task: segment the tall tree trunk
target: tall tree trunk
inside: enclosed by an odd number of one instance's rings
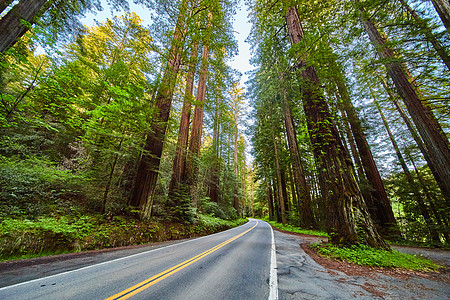
[[[270,185],[269,181],[266,181],[266,189],[268,205],[269,215],[269,220],[271,221],[275,220],[274,215],[273,196],[271,184]]]
[[[0,14],[14,1],[12,0],[0,0]]]
[[[412,136],[420,150],[430,169],[446,201],[450,202],[450,198],[449,195],[444,193],[445,186],[438,174],[437,169],[434,164],[435,162],[431,159],[429,154],[422,140],[416,131],[412,123],[406,114],[401,105],[389,88],[385,80],[381,77],[382,82],[384,87],[386,91],[389,95],[390,100],[394,103],[396,110],[397,110],[407,126]]]
[[[373,92],[372,94],[373,100],[382,119],[384,125],[395,151],[404,172],[406,178],[410,186],[413,190],[414,197],[419,207],[419,209],[428,227],[429,232],[431,239],[434,244],[440,244],[439,236],[435,229],[434,230],[434,225],[430,215],[428,209],[423,201],[418,188],[417,187],[406,163],[395,139],[390,129],[390,127],[378,102],[374,97]]]
[[[448,0],[431,0],[436,11],[440,17],[444,25],[449,32],[450,30],[450,4]]]
[[[416,87],[411,83],[411,79],[406,67],[404,64],[399,63],[398,58],[394,51],[387,46],[386,41],[382,36],[370,19],[366,17],[364,10],[360,6],[360,11],[364,24],[366,30],[380,57],[386,60],[385,64],[389,75],[392,79],[410,114],[427,148],[430,157],[443,184],[443,194],[450,198],[450,145],[448,140],[440,125],[432,112],[430,107],[426,104]]]
[[[18,41],[29,29],[28,24],[32,24],[35,22],[35,18],[41,10],[48,0],[20,0],[4,17],[0,19],[0,53],[4,53]],[[9,1],[3,1],[6,3]]]
[[[359,152],[358,152],[348,120],[347,113],[346,115],[345,110],[341,109],[342,116],[344,120],[343,119],[343,123],[345,130],[347,138],[355,165],[356,170],[359,180],[360,184],[366,182],[366,178],[363,169],[361,161]],[[362,188],[361,191],[363,192],[363,196],[364,196],[364,192]]]
[[[274,149],[274,153],[276,172],[277,185],[278,197],[279,208],[281,216],[281,220],[282,224],[286,224],[287,222],[285,210],[285,200],[283,191],[282,180],[281,170],[279,162],[278,151],[278,147],[274,136],[272,136],[272,138]]]
[[[214,151],[212,164],[211,169],[211,177],[209,187],[209,196],[212,202],[218,203],[219,199],[219,175],[220,169],[219,171],[220,166],[219,161],[219,130],[220,102],[220,88],[218,84],[217,91],[215,109],[214,119],[213,140],[213,151]]]
[[[393,213],[392,207],[385,190],[382,179],[380,175],[368,143],[362,126],[355,109],[352,103],[346,86],[341,74],[336,75],[335,79],[345,112],[353,134],[360,155],[362,166],[366,175],[367,183],[371,186],[370,191],[371,197],[364,197],[373,221],[377,227],[378,231],[384,238],[395,239],[401,237],[400,231]],[[339,70],[340,68],[334,60],[333,62]]]
[[[416,26],[421,30],[422,30],[426,38],[426,40],[430,42],[435,50],[449,70],[450,70],[450,57],[447,52],[448,50],[443,46],[441,44],[437,39],[428,25],[426,20],[423,20],[408,4],[405,0],[399,0],[402,5],[415,20],[416,22]]]
[[[300,158],[300,154],[298,146],[296,133],[292,116],[291,109],[287,102],[286,96],[287,91],[283,87],[282,106],[284,114],[284,118],[289,148],[292,166],[293,168],[294,185],[296,189],[296,193],[298,197],[298,211],[300,215],[301,222],[301,226],[305,228],[316,228],[316,224],[314,218],[311,207],[311,198],[309,188],[304,173],[303,167]],[[281,77],[280,73],[278,77]]]
[[[173,170],[169,190],[169,198],[176,202],[181,198],[185,197],[187,195],[181,195],[180,185],[184,171],[186,156],[186,151],[189,135],[189,128],[191,109],[191,104],[193,100],[193,92],[195,72],[197,62],[198,46],[198,42],[195,42],[192,49],[188,72],[186,80],[186,84],[183,105],[182,110],[176,151],[173,163]],[[178,203],[171,203],[171,205],[175,205]]]
[[[365,243],[378,248],[390,248],[379,235],[371,219],[361,195],[351,167],[350,159],[344,150],[327,104],[320,91],[318,78],[314,67],[308,65],[302,72],[303,82],[302,86],[304,109],[307,119],[307,123],[314,154],[318,165],[319,179],[321,183],[322,195],[326,204],[327,211],[331,213],[327,214],[327,231],[332,234],[331,242],[337,244],[358,244],[363,239]],[[292,45],[298,44],[303,37],[303,31],[296,7],[290,7],[286,14],[286,20],[290,41]],[[357,222],[360,226],[359,229],[363,231],[364,235],[358,235],[357,228]],[[304,62],[298,63],[303,66],[307,64]]]
[[[185,41],[187,12],[189,0],[182,0],[173,39],[169,53],[169,58],[156,98],[155,106],[156,110],[152,120],[151,130],[148,134],[144,148],[144,152],[139,163],[132,200],[129,202],[134,206],[139,207],[142,212],[142,217],[150,217],[153,204],[153,195],[155,191],[161,157],[167,124],[170,112],[173,94],[180,65],[182,52]]]
[[[235,178],[234,189],[233,206],[239,214],[239,180],[238,159],[238,129],[237,118],[235,118],[235,123],[234,144],[234,172]]]
[[[197,191],[198,169],[197,161],[199,157],[200,151],[203,122],[204,106],[205,102],[208,68],[209,53],[210,31],[207,35],[203,44],[201,68],[199,76],[196,98],[196,103],[191,131],[191,135],[189,143],[189,151],[186,162],[186,174],[185,178],[191,190],[192,202],[193,206],[197,207]],[[207,28],[209,32],[211,25],[211,20],[212,16],[210,12],[208,16],[209,18]]]

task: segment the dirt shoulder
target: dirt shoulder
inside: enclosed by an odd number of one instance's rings
[[[318,254],[316,249],[310,247],[310,244],[315,243],[327,243],[329,238],[318,236],[296,233],[280,230],[272,226],[273,229],[280,232],[301,237],[303,241],[300,246],[310,257],[320,265],[329,270],[334,270],[342,272],[349,276],[360,276],[371,277],[376,276],[376,273],[392,276],[405,280],[415,276],[432,280],[444,282],[450,285],[450,269],[447,263],[450,257],[450,252],[445,250],[437,249],[429,249],[414,247],[393,246],[392,248],[400,252],[417,255],[421,255],[436,262],[441,265],[446,265],[438,272],[422,272],[398,269],[369,267],[358,265],[339,260],[326,258]]]

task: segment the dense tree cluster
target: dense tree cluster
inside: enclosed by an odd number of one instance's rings
[[[148,11],[152,23],[146,27],[127,1],[74,0],[0,1],[0,218],[32,218],[80,213],[96,213],[108,218],[119,215],[144,219],[160,218],[169,222],[194,222],[199,212],[227,219],[255,215],[303,227],[327,230],[332,243],[340,245],[366,244],[378,248],[390,248],[386,242],[403,239],[440,245],[449,242],[448,229],[450,190],[449,105],[450,53],[449,8],[445,1],[406,0],[286,1],[247,0],[252,28],[248,41],[252,44],[254,69],[246,90],[238,84],[241,75],[226,64],[238,52],[231,24],[238,0],[133,0]],[[86,13],[101,10],[104,3],[118,15],[91,27],[82,26],[80,20]],[[250,99],[255,121],[248,132],[244,133],[245,98]],[[245,133],[251,134],[254,162],[247,161]]]

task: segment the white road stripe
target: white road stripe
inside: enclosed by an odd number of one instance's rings
[[[270,290],[268,300],[277,300],[278,298],[278,288],[277,271],[276,254],[276,250],[274,238],[273,228],[269,225],[270,226],[272,239],[271,246],[271,256],[270,273],[270,277],[269,282]]]
[[[173,244],[159,248],[146,251],[115,259],[80,268],[52,275],[23,282],[4,287],[0,288],[0,291],[6,290],[12,288],[19,286],[44,280],[68,274],[73,273],[92,268],[123,260],[138,256],[147,254],[151,252],[164,250],[165,249],[196,241],[209,237],[222,234],[230,231],[250,224],[250,222],[249,222],[237,227],[210,235],[204,236],[197,238]]]

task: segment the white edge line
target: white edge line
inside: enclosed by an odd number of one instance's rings
[[[272,227],[268,224],[271,230],[271,239],[272,237],[271,245],[271,256],[270,273],[270,277],[269,282],[270,290],[268,300],[278,300],[278,285],[277,272],[276,251],[275,243],[274,239],[274,235]]]
[[[46,280],[51,278],[68,274],[88,269],[99,266],[104,265],[115,262],[134,257],[150,253],[155,251],[162,250],[176,246],[206,238],[224,233],[248,224],[251,222],[249,221],[243,225],[213,234],[196,238],[178,243],[173,244],[155,249],[150,250],[115,259],[92,265],[56,274],[48,276],[27,281],[0,288],[0,292],[1,291],[27,284],[43,280]],[[272,234],[273,236],[273,231]]]

